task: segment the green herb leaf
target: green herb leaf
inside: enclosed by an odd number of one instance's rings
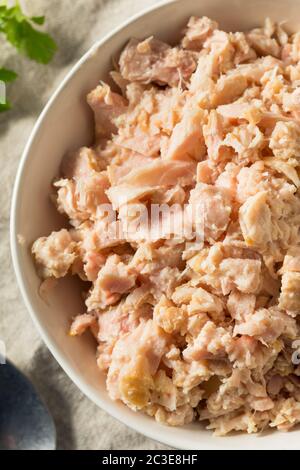
[[[0,30],[6,37],[9,42],[21,53],[26,55],[31,59],[44,64],[49,63],[53,57],[57,49],[56,43],[54,41],[49,35],[34,28],[32,24],[43,24],[45,19],[44,17],[37,17],[29,18],[24,15],[19,5],[14,6],[16,7],[9,8],[1,6],[0,9]]]
[[[14,81],[17,77],[18,76],[14,71],[7,69],[4,68],[0,68],[0,81],[2,81],[6,83]]]
[[[7,102],[3,104],[1,102],[0,105],[0,113],[7,111],[11,109],[11,105],[10,102],[7,101]]]
[[[45,22],[45,16],[41,16],[37,17],[31,17],[30,20],[36,24],[41,25],[43,25]]]

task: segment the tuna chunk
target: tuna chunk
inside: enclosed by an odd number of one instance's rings
[[[217,240],[227,228],[230,219],[231,209],[231,203],[229,193],[224,189],[215,187],[215,186],[198,183],[195,189],[191,191],[190,200],[189,201],[193,219],[198,226],[202,225],[205,239],[210,240]]]
[[[100,309],[112,304],[119,300],[120,295],[130,291],[135,286],[136,276],[133,272],[131,272],[129,267],[123,263],[118,255],[111,255],[107,260],[105,265],[100,270],[97,278],[86,302],[89,311],[91,310]]]
[[[296,157],[300,158],[300,127],[297,123],[293,122],[283,122],[279,121],[276,125],[271,136],[270,143],[270,147],[273,151],[274,155],[279,158],[285,160]]]
[[[184,359],[190,362],[191,361],[197,361],[202,359],[206,359],[214,357],[219,358],[226,356],[226,349],[232,340],[230,332],[221,327],[217,328],[213,322],[209,321],[204,326],[195,340],[192,345],[188,346],[183,352]]]
[[[168,149],[165,158],[168,159],[182,159],[190,157],[196,160],[201,160],[206,153],[206,149],[202,132],[202,126],[205,121],[205,112],[200,108],[189,108],[184,112],[183,117],[180,123],[176,125],[174,129],[168,144]]]
[[[107,387],[110,397],[115,400],[120,399],[133,409],[141,409],[149,403],[150,399],[150,391],[153,386],[153,377],[157,371],[162,357],[166,350],[168,341],[168,337],[160,327],[156,326],[152,319],[145,323],[141,323],[139,327],[134,330],[117,341],[112,354],[112,361],[108,371],[107,382]]]
[[[287,311],[290,315],[295,316],[300,314],[300,247],[294,247],[289,249],[284,259],[283,266],[281,270],[282,274],[282,279],[281,292],[279,300],[279,307]]]
[[[114,120],[126,111],[127,105],[126,100],[120,95],[111,91],[110,87],[105,84],[101,84],[96,89],[89,93],[87,100],[95,115],[96,131],[96,139],[109,138],[117,129]]]
[[[142,41],[132,38],[120,56],[120,70],[123,77],[127,80],[139,82],[146,84],[153,82],[160,84],[167,84],[170,86],[177,86],[182,79],[184,82],[189,79],[196,67],[196,63],[193,55],[191,52],[176,48],[172,48],[167,44],[152,37]]]
[[[219,270],[220,269],[222,289],[225,295],[236,288],[241,292],[247,294],[254,294],[258,292],[262,282],[261,273],[261,262],[258,260],[245,259],[247,260],[228,258],[221,262]]]
[[[83,314],[76,317],[75,317],[72,323],[70,330],[70,335],[72,336],[76,336],[81,335],[89,328],[91,328],[96,325],[96,318],[94,315],[90,314]]]
[[[119,182],[133,186],[146,186],[150,187],[173,186],[180,183],[183,186],[187,186],[192,185],[195,180],[195,171],[196,165],[194,162],[157,160],[152,163],[141,168],[134,169]]]
[[[280,53],[280,47],[278,43],[275,38],[267,37],[264,30],[258,29],[253,30],[247,34],[247,39],[252,48],[259,54],[264,55],[271,55],[274,57],[279,57]]]
[[[271,212],[267,202],[268,193],[266,191],[262,191],[251,197],[244,203],[240,210],[239,218],[242,231],[245,241],[248,246],[252,246],[264,250],[269,242],[272,240],[272,233]]]
[[[97,209],[100,205],[108,204],[109,200],[106,195],[106,191],[109,187],[109,182],[106,172],[97,173],[95,171],[93,174],[73,180],[67,180],[65,179],[57,181],[54,185],[58,189],[57,196],[57,206],[59,211],[68,215],[75,226],[79,223],[90,218],[95,218],[97,214]]]
[[[274,307],[273,309],[262,309],[258,310],[251,316],[247,318],[245,322],[235,326],[234,331],[235,335],[241,334],[242,335],[247,335],[255,338],[267,345],[273,342],[284,333],[292,337],[297,334],[296,324],[294,320]]]
[[[189,21],[186,29],[185,34],[182,40],[182,47],[185,49],[189,49],[197,51],[200,51],[208,37],[212,34],[214,30],[218,28],[218,24],[214,21],[206,17],[200,17],[202,18],[195,17],[191,17]]]
[[[227,304],[227,308],[231,316],[235,321],[239,323],[243,321],[254,313],[256,301],[256,296],[253,294],[245,294],[238,291],[232,291],[228,298]]]
[[[75,261],[77,255],[76,251],[77,247],[77,243],[72,238],[70,234],[66,229],[63,229],[58,232],[53,232],[49,237],[42,237],[35,241],[32,247],[32,252],[40,269],[41,276],[45,278],[51,277],[60,278],[65,276]]]

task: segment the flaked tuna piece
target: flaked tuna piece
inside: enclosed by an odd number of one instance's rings
[[[167,266],[160,271],[154,271],[150,274],[148,279],[152,283],[152,287],[151,292],[156,300],[159,300],[164,293],[168,298],[170,298],[174,290],[180,282],[180,272],[178,268],[171,268]]]
[[[239,166],[234,163],[228,163],[225,167],[223,171],[218,177],[215,182],[215,184],[218,188],[222,188],[229,193],[232,200],[236,199],[237,180],[240,170],[240,166]]]
[[[282,268],[281,267],[280,273],[283,274],[289,272],[300,272],[300,246],[296,246],[289,249],[285,256]]]
[[[266,105],[271,107],[271,110],[275,110],[281,112],[281,108],[277,105],[281,104],[281,96],[282,92],[286,89],[286,82],[281,69],[278,67],[273,68],[275,69],[266,72],[261,79],[261,83],[263,88],[261,94],[263,101]]]
[[[118,255],[110,255],[108,258],[104,266],[100,270],[89,296],[86,301],[87,306],[89,311],[98,309],[102,309],[109,305],[113,304],[118,301],[121,295],[130,291],[135,286],[136,276],[128,266],[122,262]]]
[[[183,357],[187,362],[198,361],[202,359],[218,358],[222,358],[226,357],[226,350],[232,341],[232,337],[230,331],[225,329],[222,327],[217,327],[212,321],[208,321],[203,327],[200,332],[198,336],[191,345],[188,346],[183,352]]]
[[[165,353],[167,349],[168,339],[168,335],[150,319],[146,323],[142,323],[133,331],[118,340],[113,350],[111,364],[109,368],[107,379],[107,387],[110,397],[114,400],[120,399],[130,407],[134,409],[141,409],[148,405],[154,384],[153,378],[157,371],[162,357]]]
[[[119,62],[121,75],[127,80],[134,82],[140,82],[146,84],[153,82],[160,84],[167,84],[172,87],[176,87],[181,81],[187,81],[196,68],[196,62],[193,53],[177,48],[172,48],[167,44],[151,37],[142,41],[135,39],[131,39],[122,53]]]
[[[257,411],[265,411],[273,408],[274,405],[272,401],[267,395],[265,387],[258,383],[255,383],[252,379],[249,370],[244,370],[234,369],[231,376],[223,381],[218,390],[210,395],[207,401],[207,408],[208,414],[211,418],[221,416],[239,409],[248,402],[249,402],[251,408]],[[204,411],[204,416],[200,414],[200,419],[204,419],[206,417]]]
[[[217,240],[227,228],[230,219],[231,209],[231,202],[229,193],[225,189],[216,187],[211,185],[207,185],[202,183],[198,183],[195,188],[191,191],[189,203],[192,215],[192,219],[196,225],[203,228],[204,232],[204,236],[206,240]]]
[[[239,323],[243,322],[246,318],[250,316],[254,313],[256,302],[256,296],[253,294],[248,294],[242,293],[236,290],[231,292],[228,298],[227,303],[227,309],[231,316],[235,321]]]
[[[233,60],[235,51],[230,39],[230,35],[224,31],[218,30],[214,30],[212,34],[208,37],[204,44],[204,48],[207,49],[209,55],[212,59],[212,70],[214,76],[218,76],[225,73],[229,70],[234,67]]]
[[[196,51],[200,51],[208,37],[218,28],[218,23],[204,16],[200,18],[194,16],[189,19],[189,21],[185,30],[185,34],[183,38],[181,43],[183,48],[192,50]]]
[[[248,88],[248,83],[247,78],[238,72],[234,71],[225,75],[221,75],[216,84],[215,91],[213,98],[212,103],[214,107],[227,104],[232,102],[239,98],[244,92]]]
[[[70,335],[73,336],[79,336],[83,334],[87,329],[92,328],[96,325],[96,319],[95,315],[91,314],[83,314],[76,316],[73,320],[70,330]]]
[[[285,272],[282,277],[282,281],[281,292],[279,300],[279,307],[285,310],[293,316],[300,314],[300,272]]]
[[[192,422],[194,418],[194,411],[192,406],[188,404],[184,405],[178,406],[175,412],[170,412],[166,410],[166,409],[160,406],[148,406],[145,410],[146,413],[151,416],[154,416],[155,420],[159,423],[170,426],[183,426],[188,424]]]
[[[266,55],[266,56],[270,55],[274,57],[280,57],[280,46],[275,38],[268,37],[263,29],[258,28],[253,30],[247,34],[247,39],[252,48],[260,55]]]
[[[270,424],[269,423],[270,427],[277,427],[278,430],[287,431],[293,427],[300,422],[300,403],[293,398],[283,399],[285,398],[280,398],[276,404],[275,408],[272,412],[273,418]]]
[[[264,164],[261,160],[248,167],[242,167],[237,177],[237,183],[236,198],[239,203],[245,203],[250,197],[255,196],[255,194],[263,190],[267,189],[268,183],[267,176],[266,178]]]
[[[99,217],[93,225],[87,222],[81,225],[76,231],[81,241],[80,244],[80,248],[84,257],[87,253],[94,252],[99,252],[102,250],[124,244],[126,240],[125,240],[120,221],[116,220],[116,218],[111,205],[106,205],[105,207],[108,213],[108,217]]]
[[[115,344],[119,339],[135,330],[141,322],[146,321],[151,318],[151,313],[145,304],[138,309],[131,309],[128,312],[125,308],[125,302],[121,301],[118,305],[109,308],[104,311],[98,313],[98,326],[97,339],[99,342],[97,353],[97,363],[100,369],[107,373],[112,361],[112,355]]]
[[[153,297],[151,293],[151,283],[145,283],[141,286],[136,288],[129,293],[126,298],[122,308],[123,312],[129,312],[139,310],[142,306],[146,304],[151,305],[154,303]]]
[[[231,33],[230,36],[231,41],[235,49],[234,60],[234,64],[237,65],[244,62],[253,60],[257,58],[257,56],[255,52],[250,46],[249,42],[248,42],[245,34],[241,32],[237,32],[235,33]]]
[[[257,248],[262,251],[266,249],[268,244],[272,241],[272,228],[271,211],[268,205],[268,193],[265,191],[260,191],[255,195],[248,198],[245,203],[241,206],[239,214],[239,219],[244,239],[247,245]]]
[[[243,162],[248,163],[257,161],[260,157],[260,152],[264,145],[265,141],[263,133],[260,131],[259,127],[252,124],[241,124],[228,133],[223,141],[223,145],[231,148],[235,151],[236,155],[236,160],[239,162]]]
[[[270,168],[283,175],[289,180],[298,188],[300,185],[300,181],[297,170],[295,168],[293,163],[291,164],[288,162],[281,160],[276,157],[265,157],[264,159],[264,163],[266,167]]]
[[[159,186],[140,186],[121,183],[115,186],[110,187],[106,192],[114,210],[119,210],[123,206],[125,206],[133,202],[137,202],[146,198],[150,198],[151,195],[159,189]]]
[[[218,323],[224,319],[224,305],[221,299],[217,296],[200,287],[198,287],[192,295],[192,297],[187,309],[190,316],[203,312],[208,314],[208,316],[212,318],[214,322]]]
[[[247,335],[255,338],[263,344],[267,345],[272,343],[283,334],[287,335],[291,339],[295,338],[297,334],[297,326],[295,320],[275,307],[268,309],[259,309],[252,315],[248,317],[244,323],[240,323],[234,327],[234,335]]]
[[[254,100],[249,103],[238,100],[232,103],[218,106],[217,111],[222,117],[227,119],[234,120],[247,120],[250,124],[255,125],[259,123],[261,119],[263,114],[262,109],[262,102],[259,100]]]
[[[237,289],[241,292],[247,294],[257,294],[260,288],[262,280],[261,275],[261,261],[248,259],[243,260],[241,259],[227,258],[220,263],[219,271],[221,278],[221,285],[224,296],[233,290]]]
[[[114,142],[118,145],[123,147],[128,150],[141,153],[145,156],[154,157],[158,157],[160,153],[162,145],[162,137],[159,131],[152,134],[147,132],[139,127],[138,126],[134,127],[130,126],[129,129],[129,136],[126,128],[125,132],[120,127],[119,131],[119,135],[115,137]]]
[[[127,101],[120,95],[111,91],[110,87],[105,84],[101,84],[96,89],[89,93],[87,100],[95,115],[96,131],[96,139],[99,140],[111,137],[117,130],[114,120],[126,111],[127,107]]]
[[[143,308],[137,309],[130,309],[128,312],[125,306],[125,302],[121,301],[118,305],[110,307],[103,311],[98,313],[98,331],[97,338],[100,343],[106,343],[114,345],[119,338],[131,332],[137,328],[141,322],[150,318],[150,312]]]
[[[94,250],[92,250],[82,254],[82,258],[84,266],[83,265],[84,272],[86,276],[86,279],[92,282],[96,280],[100,269],[104,266],[107,257],[104,254]]]
[[[160,153],[164,153],[168,143],[168,138],[172,133],[173,129],[181,119],[182,109],[186,100],[185,93],[176,88],[158,89],[154,87],[148,88],[138,93],[138,97],[129,95],[130,104],[127,113],[123,114],[118,120],[118,135],[114,137],[114,141],[119,147],[139,153],[147,157],[158,157]]]
[[[228,374],[228,368],[224,367],[224,361],[222,366],[217,360],[210,364],[205,360],[186,362],[182,357],[180,349],[172,345],[163,358],[163,364],[167,366],[169,369],[173,369],[173,381],[176,386],[182,388],[185,393],[187,393],[192,389],[200,384],[209,380],[213,375],[217,374],[221,376]]]
[[[269,416],[265,413],[261,413],[263,416],[258,415],[258,413],[253,413],[253,410],[246,410],[242,407],[241,409],[232,412],[215,418],[212,417],[209,424],[206,429],[214,430],[214,436],[219,437],[225,436],[233,431],[241,431],[245,432],[249,434],[253,433],[257,433],[258,431],[263,430],[269,421]]]
[[[297,117],[298,115],[299,117],[300,109],[300,89],[298,86],[296,89],[291,92],[287,92],[283,93],[282,100],[283,111],[288,112],[295,113]]]
[[[174,186],[178,184],[185,186],[193,185],[195,178],[196,163],[189,161],[173,161],[161,160],[159,159],[150,164],[143,166],[145,167],[133,169],[130,173],[120,180],[120,184],[125,184],[136,187],[141,187],[145,186],[149,187],[170,186]]]
[[[284,259],[283,266],[281,270],[282,276],[282,280],[281,291],[279,299],[279,307],[287,311],[291,316],[297,316],[300,312],[300,247],[295,247],[290,249],[289,249]]]
[[[203,126],[203,133],[207,150],[208,157],[213,164],[224,163],[232,159],[233,153],[230,148],[226,147],[223,142],[226,134],[226,129],[223,118],[215,111],[217,110],[212,110],[209,115],[208,122],[207,124]]]
[[[160,422],[171,425],[179,425],[176,423],[184,423],[186,420],[182,418],[187,414],[193,415],[194,411],[192,409],[196,407],[203,396],[203,392],[198,386],[188,391],[184,391],[180,388],[175,386],[171,378],[166,373],[166,372],[160,368],[154,378],[154,389],[151,398],[151,402],[155,405],[149,405],[145,411],[147,414],[154,415],[156,419]],[[182,411],[186,406],[190,406],[190,412],[186,413]],[[157,404],[160,407],[157,409]]]
[[[284,386],[284,378],[278,374],[275,374],[268,380],[267,387],[268,394],[275,397],[275,396],[279,394],[281,390]]]
[[[97,155],[96,151],[91,148],[85,147],[81,147],[78,151],[67,154],[64,158],[62,164],[61,168],[62,174],[65,179],[76,179],[84,178],[106,169],[107,162],[102,158]]]
[[[293,62],[298,63],[300,58],[300,34],[298,31],[293,37],[291,46],[291,58]]]
[[[164,295],[163,295],[155,306],[153,313],[153,321],[159,326],[167,333],[171,334],[174,333],[178,333],[185,336],[187,329],[187,309],[183,308],[177,306],[170,300]]]
[[[205,111],[197,107],[192,107],[189,106],[184,110],[182,120],[174,128],[168,144],[166,154],[164,158],[173,160],[191,158],[198,161],[204,157],[206,153],[206,149],[202,132],[202,127],[206,120],[207,115]]]
[[[116,158],[112,160],[111,164],[107,168],[107,172],[110,184],[114,187],[116,185],[136,167],[144,166],[153,162],[153,158],[145,156],[136,152],[120,147],[120,154]]]
[[[160,270],[165,267],[177,268],[183,269],[184,263],[181,258],[183,246],[182,244],[173,244],[171,240],[166,240],[158,244],[146,243],[141,243],[138,247],[130,263],[130,265],[133,269],[138,271],[141,275],[149,275]]]
[[[191,78],[189,90],[195,97],[197,101],[198,105],[205,109],[210,109],[212,106],[212,98],[214,95],[215,87],[215,83],[213,79],[213,56],[205,54],[207,55],[200,55],[197,67]]]
[[[214,184],[216,181],[219,175],[219,171],[217,167],[209,160],[205,160],[203,161],[198,163],[197,168],[197,183]]]
[[[197,254],[188,260],[187,264],[194,272],[201,274],[210,274],[214,275],[218,273],[218,270],[222,261],[227,259],[250,260],[260,260],[261,256],[253,250],[243,246],[234,245],[223,242],[218,242],[209,247],[205,247]],[[216,281],[220,280],[218,275],[215,276]]]
[[[39,267],[40,273],[43,278],[53,277],[58,278],[64,277],[68,272],[75,261],[77,254],[77,243],[72,238],[70,234],[65,228],[57,232],[53,232],[47,237],[41,237],[35,241],[32,247],[32,252]]]
[[[283,342],[279,341],[275,341],[273,345],[264,346],[263,344],[253,337],[244,335],[234,339],[228,350],[228,356],[230,361],[234,364],[234,368],[244,369],[245,367],[249,369],[255,369],[261,373],[260,371],[266,372],[271,368],[283,346]]]
[[[269,145],[273,152],[276,157],[280,159],[287,160],[290,158],[295,158],[300,157],[300,125],[292,121],[288,122],[280,122],[282,121],[276,123],[276,125],[272,133]]]
[[[192,284],[188,282],[189,283],[183,284],[181,285],[176,288],[172,296],[172,301],[177,305],[188,304],[191,302],[193,294],[197,291],[197,287],[193,286],[192,285]]]
[[[261,80],[266,71],[272,70],[275,67],[281,65],[281,61],[271,56],[267,56],[258,59],[254,62],[247,64],[239,64],[236,68],[235,74],[236,72],[243,76],[247,79],[249,84],[256,84],[261,85]]]
[[[186,202],[188,194],[187,193],[185,189],[179,185],[175,185],[177,186],[174,186],[169,189],[161,188],[156,191],[152,196],[150,201],[154,204],[167,204],[170,206],[174,204],[177,204],[181,206]]]
[[[83,176],[74,180],[60,180],[54,183],[54,187],[58,188],[56,201],[59,212],[67,214],[74,225],[90,218],[94,219],[97,214],[97,207],[109,203],[106,192],[109,187],[109,181],[106,172],[93,173],[87,176]]]

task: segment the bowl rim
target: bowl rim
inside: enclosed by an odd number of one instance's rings
[[[108,403],[103,401],[102,397],[92,390],[85,384],[81,380],[68,364],[68,362],[52,342],[50,336],[38,318],[31,304],[30,297],[23,281],[23,271],[20,256],[20,245],[17,230],[18,210],[21,193],[21,183],[26,164],[35,138],[48,112],[60,94],[68,84],[70,80],[92,55],[115,35],[124,29],[132,23],[146,15],[167,5],[178,2],[180,0],[163,0],[153,5],[145,8],[131,16],[114,28],[102,38],[96,41],[70,69],[52,94],[35,122],[21,156],[16,173],[11,200],[10,219],[10,249],[14,271],[21,297],[37,331],[43,341],[50,352],[66,374],[85,396],[104,411],[124,425],[141,434],[148,438],[174,448],[174,443],[172,438],[168,438],[168,433],[165,433],[163,438],[158,438],[156,430],[149,429],[141,422],[128,423],[122,413],[117,407],[114,401]],[[185,447],[177,444],[177,449],[185,449]]]

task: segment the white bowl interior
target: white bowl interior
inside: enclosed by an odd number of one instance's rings
[[[258,25],[268,16],[277,21],[287,21],[288,28],[293,32],[300,28],[299,0],[179,0],[166,3],[149,11],[145,15],[136,17],[103,42],[96,44],[71,72],[45,109],[34,130],[23,156],[16,182],[12,210],[11,229],[12,251],[17,277],[26,305],[47,345],[68,374],[84,393],[107,412],[144,434],[174,447],[188,449],[241,449],[245,448],[266,449],[282,449],[297,448],[298,430],[287,433],[272,432],[257,436],[237,435],[224,438],[215,438],[197,423],[181,428],[169,428],[158,424],[142,414],[136,414],[120,403],[113,403],[107,396],[103,374],[98,369],[95,362],[95,343],[91,337],[71,338],[67,335],[70,318],[84,310],[79,289],[75,279],[65,279],[49,294],[47,303],[39,295],[40,280],[37,275],[30,253],[31,243],[38,237],[60,228],[66,221],[59,216],[49,200],[50,189],[53,178],[58,175],[62,156],[68,151],[91,143],[93,131],[92,116],[85,100],[86,94],[102,79],[107,79],[107,74],[111,67],[111,58],[119,52],[131,36],[142,38],[152,35],[174,43],[190,15],[205,15],[217,20],[224,30],[245,30]],[[25,237],[26,242],[23,247],[17,240],[18,233]]]

